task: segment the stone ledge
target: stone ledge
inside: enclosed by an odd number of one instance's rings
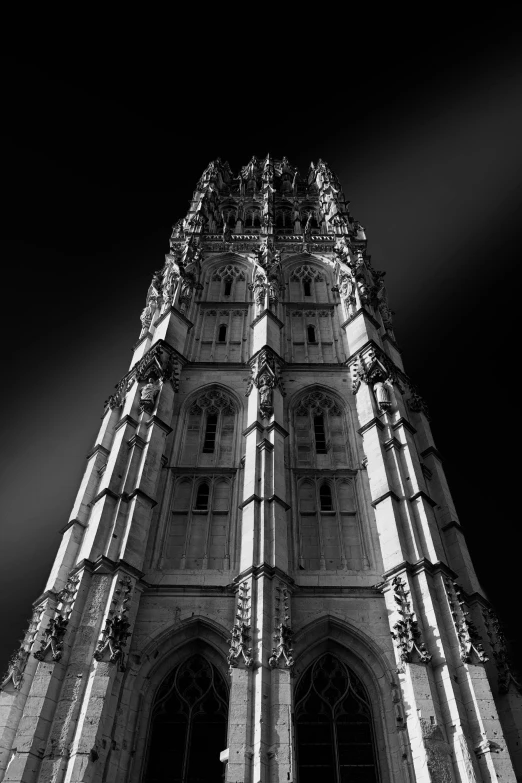
[[[285,438],[289,436],[289,432],[279,424],[275,421],[270,424],[269,424],[267,428],[267,432],[275,431],[279,433]]]
[[[251,424],[242,432],[242,436],[246,437],[248,435],[253,431],[256,429],[260,432],[264,432],[264,427],[256,420]]]
[[[164,314],[157,318],[153,325],[155,328],[167,318],[170,314],[174,314],[187,325],[189,331],[193,326],[193,322],[192,322],[176,308],[171,305],[165,312]]]
[[[370,420],[356,431],[358,434],[363,435],[366,431],[375,426],[382,430],[385,428],[385,425],[381,422],[379,418],[374,417],[374,418]]]
[[[173,430],[167,423],[160,419],[157,415],[153,415],[146,423],[145,427],[149,428],[155,424],[161,429],[165,431],[168,436]]]
[[[457,521],[453,520],[441,527],[441,531],[445,532],[453,528],[457,529],[462,535],[466,535],[460,523]]]
[[[390,578],[406,571],[410,575],[416,575],[423,572],[427,572],[431,575],[435,575],[441,573],[449,577],[454,580],[459,576],[447,565],[441,561],[437,561],[436,563],[432,563],[425,558],[423,558],[415,563],[407,561],[403,561],[397,565],[385,572],[381,577],[385,580],[390,580]]]
[[[281,330],[284,326],[284,323],[274,314],[269,310],[265,308],[252,322],[249,327],[252,329],[260,322],[263,317],[270,317],[279,327]]]
[[[100,453],[108,457],[110,454],[110,450],[104,447],[100,444],[96,444],[86,456],[87,461],[88,460],[94,455],[98,453]]]
[[[239,503],[238,509],[242,509],[247,505],[254,501],[257,502],[262,502],[263,498],[256,494],[252,494],[240,504]]]
[[[127,414],[117,423],[114,429],[114,432],[118,431],[122,427],[127,424],[128,424],[136,428],[140,425],[137,421],[129,415]]]
[[[76,524],[80,526],[80,527],[84,529],[88,527],[87,523],[82,522],[78,519],[74,518],[76,519],[72,519],[64,526],[58,531],[59,534],[63,534],[71,527]]]
[[[393,425],[392,423],[392,429],[395,430],[402,426],[412,434],[415,435],[417,432],[416,428],[406,419],[402,417],[396,421]]]
[[[390,497],[398,502],[402,499],[392,490],[390,490],[373,501],[371,501],[371,504],[374,508],[383,501],[389,497]]]
[[[421,458],[425,458],[429,456],[434,456],[440,460],[441,461],[442,461],[442,457],[440,453],[436,447],[432,446],[431,446],[426,449],[420,453]]]
[[[424,499],[432,508],[438,506],[437,502],[428,496],[423,490],[420,490],[412,496],[408,498],[409,502],[413,502],[420,498]]]
[[[290,510],[291,506],[288,504],[278,496],[274,494],[266,498],[267,502],[276,502],[280,504],[284,509],[286,511]]]
[[[382,328],[380,323],[364,308],[360,308],[356,313],[341,324],[341,328],[345,328],[353,322],[359,317],[362,316],[366,317],[375,328],[379,330]]]
[[[266,563],[261,563],[263,564],[249,566],[248,568],[238,574],[233,581],[236,586],[242,581],[249,576],[256,578],[263,576],[267,576],[269,578],[277,577],[283,581],[289,586],[293,588],[295,585],[295,581],[292,577],[277,566],[272,566]]]

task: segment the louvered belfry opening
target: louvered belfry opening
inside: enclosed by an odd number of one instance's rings
[[[298,684],[295,701],[296,740],[297,750],[298,783],[376,783],[378,777],[371,711],[368,696],[361,681],[345,664],[332,654],[326,653],[310,665]]]
[[[143,783],[219,783],[223,778],[223,766],[219,759],[220,753],[226,746],[228,703],[228,692],[224,679],[217,669],[201,655],[196,654],[175,668],[165,679],[159,689],[155,699],[149,731],[147,759]]]

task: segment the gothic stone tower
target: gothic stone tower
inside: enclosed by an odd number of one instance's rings
[[[3,680],[0,706],[1,774],[6,781],[65,783],[184,783],[226,780],[230,783],[422,783],[511,783],[522,766],[520,688],[510,668],[501,628],[477,581],[430,429],[425,404],[405,372],[394,335],[382,272],[372,268],[363,227],[351,217],[339,182],[322,160],[303,179],[288,161],[252,159],[236,178],[220,159],[210,164],[198,182],[187,216],[175,225],[164,266],[152,278],[130,367],[106,403],[103,419],[45,591],[36,602],[27,633]]]

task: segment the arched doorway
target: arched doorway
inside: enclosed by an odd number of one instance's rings
[[[357,676],[341,660],[327,652],[309,666],[299,682],[296,693],[295,706],[298,783],[378,783],[378,773],[370,705],[365,688]]]
[[[223,766],[219,759],[220,752],[226,748],[228,701],[228,691],[224,679],[217,669],[201,655],[195,654],[175,668],[162,682],[155,697],[150,726],[146,770],[143,783],[219,783],[223,776]]]

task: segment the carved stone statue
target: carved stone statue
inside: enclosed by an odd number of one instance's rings
[[[148,329],[152,321],[156,305],[156,299],[150,299],[140,315],[140,319],[143,329]]]
[[[263,416],[268,417],[272,414],[273,410],[272,397],[272,391],[274,383],[273,378],[267,373],[263,373],[258,380],[259,404],[260,411]]]
[[[180,277],[179,257],[167,256],[165,267],[163,273],[162,293],[163,303],[162,307],[165,309],[172,305],[177,291],[178,284]]]
[[[264,305],[266,298],[266,293],[267,283],[266,278],[263,272],[258,268],[254,275],[254,279],[253,283],[249,286],[252,291],[254,295],[254,299],[257,305],[262,306]]]
[[[377,404],[382,414],[389,411],[392,405],[389,389],[386,384],[382,381],[378,381],[374,383],[373,388]]]
[[[145,384],[142,388],[140,394],[140,411],[148,413],[152,413],[159,390],[159,384],[153,376],[150,376]]]

